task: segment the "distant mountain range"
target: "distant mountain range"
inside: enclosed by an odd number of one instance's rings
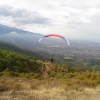
[[[39,39],[43,36],[41,34],[35,33],[34,33],[20,29],[14,27],[10,27],[3,25],[0,24],[0,41],[2,41],[18,46],[24,48],[31,49],[35,49],[38,44],[39,46]]]
[[[30,34],[41,35],[39,34],[27,31],[20,29],[19,29],[15,27],[11,27],[0,24],[0,36],[2,33],[2,35],[10,33],[14,33],[23,34]]]

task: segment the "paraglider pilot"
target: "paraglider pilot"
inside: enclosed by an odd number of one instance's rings
[[[53,62],[53,58],[51,58],[51,64]]]

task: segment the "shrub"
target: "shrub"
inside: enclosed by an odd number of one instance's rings
[[[68,73],[63,77],[68,78],[70,78],[75,77],[75,73]]]

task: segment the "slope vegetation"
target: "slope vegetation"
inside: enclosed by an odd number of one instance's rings
[[[23,77],[28,78],[47,79],[51,79],[49,80],[58,79],[66,79],[65,84],[70,85],[76,84],[77,83],[81,85],[92,86],[97,86],[95,85],[100,84],[100,72],[95,70],[95,68],[86,68],[74,66],[72,66],[68,64],[62,64],[52,63],[49,61],[45,61],[39,60],[35,58],[31,57],[16,53],[16,52],[9,51],[4,49],[0,49],[0,75],[3,76]],[[73,81],[74,80],[76,81]]]

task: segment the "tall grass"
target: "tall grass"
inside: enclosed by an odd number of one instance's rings
[[[80,84],[78,83],[80,82],[79,80],[74,78],[72,79],[53,79],[52,81],[47,79],[43,80],[34,79],[20,78],[15,78],[1,77],[0,80],[0,100],[100,100],[100,87],[99,85],[94,87],[83,86]]]

